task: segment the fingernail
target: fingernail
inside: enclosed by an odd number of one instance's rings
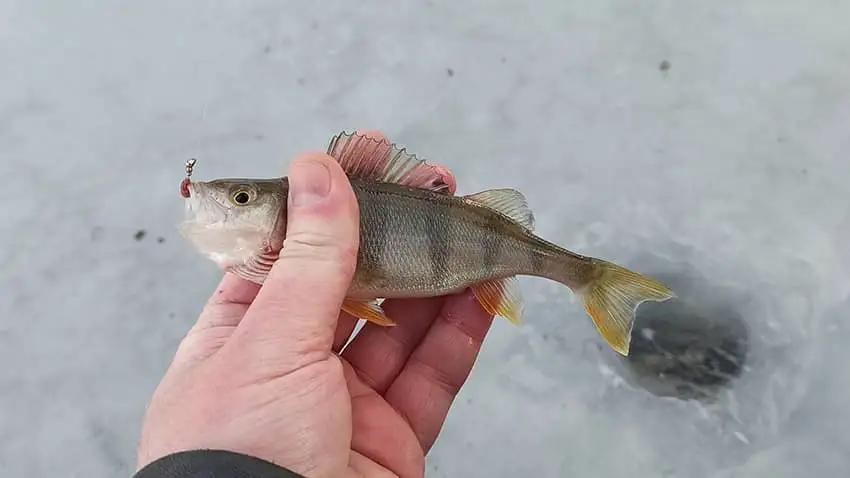
[[[329,194],[331,181],[330,176],[330,172],[326,165],[316,161],[302,161],[292,165],[289,173],[290,191],[290,204],[295,207],[305,206],[316,203],[324,199]]]

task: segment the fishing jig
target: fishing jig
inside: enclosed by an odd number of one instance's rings
[[[183,198],[190,198],[189,186],[191,176],[193,172],[193,169],[196,163],[196,158],[192,158],[186,161],[185,168],[186,176],[181,183],[180,188],[180,192]]]

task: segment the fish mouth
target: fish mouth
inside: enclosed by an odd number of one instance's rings
[[[227,214],[225,210],[212,196],[212,191],[202,183],[191,182],[185,187],[188,194],[184,196],[184,218],[177,226],[177,230],[183,238],[203,255],[213,260],[220,267],[224,268],[239,263],[239,258],[233,257],[233,248],[232,231],[227,231]]]
[[[184,196],[184,218],[177,226],[180,235],[202,254],[211,259],[223,268],[243,264],[268,243],[268,231],[245,216],[236,215],[218,200],[215,187],[201,182],[192,182],[187,185],[188,196]]]
[[[215,229],[223,227],[227,217],[227,211],[222,207],[210,196],[209,191],[203,183],[191,182],[187,185],[188,195],[184,200],[184,216],[179,228],[184,235],[193,233],[201,229]]]
[[[197,220],[198,212],[201,207],[201,193],[203,188],[202,185],[193,182],[189,182],[186,186],[186,190],[188,193],[185,197],[184,202],[185,206],[184,213],[184,222],[191,222]]]

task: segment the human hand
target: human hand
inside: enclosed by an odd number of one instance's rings
[[[179,347],[173,361],[149,404],[138,454],[139,469],[161,457],[183,450],[210,449],[228,450],[258,457],[310,477],[377,476],[424,477],[424,457],[435,441],[454,398],[468,376],[492,320],[469,292],[441,298],[384,301],[383,309],[399,326],[383,327],[368,323],[343,351],[357,320],[339,310],[356,266],[359,218],[356,200],[341,167],[325,154],[313,153],[298,156],[289,169],[291,190],[286,245],[262,288],[228,273]],[[446,170],[446,182],[455,192],[455,180]]]

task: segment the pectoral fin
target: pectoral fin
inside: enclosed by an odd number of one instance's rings
[[[356,318],[365,320],[380,326],[396,326],[397,324],[385,314],[380,305],[376,302],[368,302],[351,299],[346,299],[342,305],[342,310]]]
[[[254,283],[262,285],[270,272],[274,264],[279,259],[279,253],[269,251],[251,255],[244,263],[233,266],[228,269],[233,274],[241,278]]]
[[[490,314],[502,316],[515,325],[522,325],[522,312],[523,300],[518,282],[514,276],[508,278],[490,281],[476,285],[471,288],[475,296],[484,309]]]

